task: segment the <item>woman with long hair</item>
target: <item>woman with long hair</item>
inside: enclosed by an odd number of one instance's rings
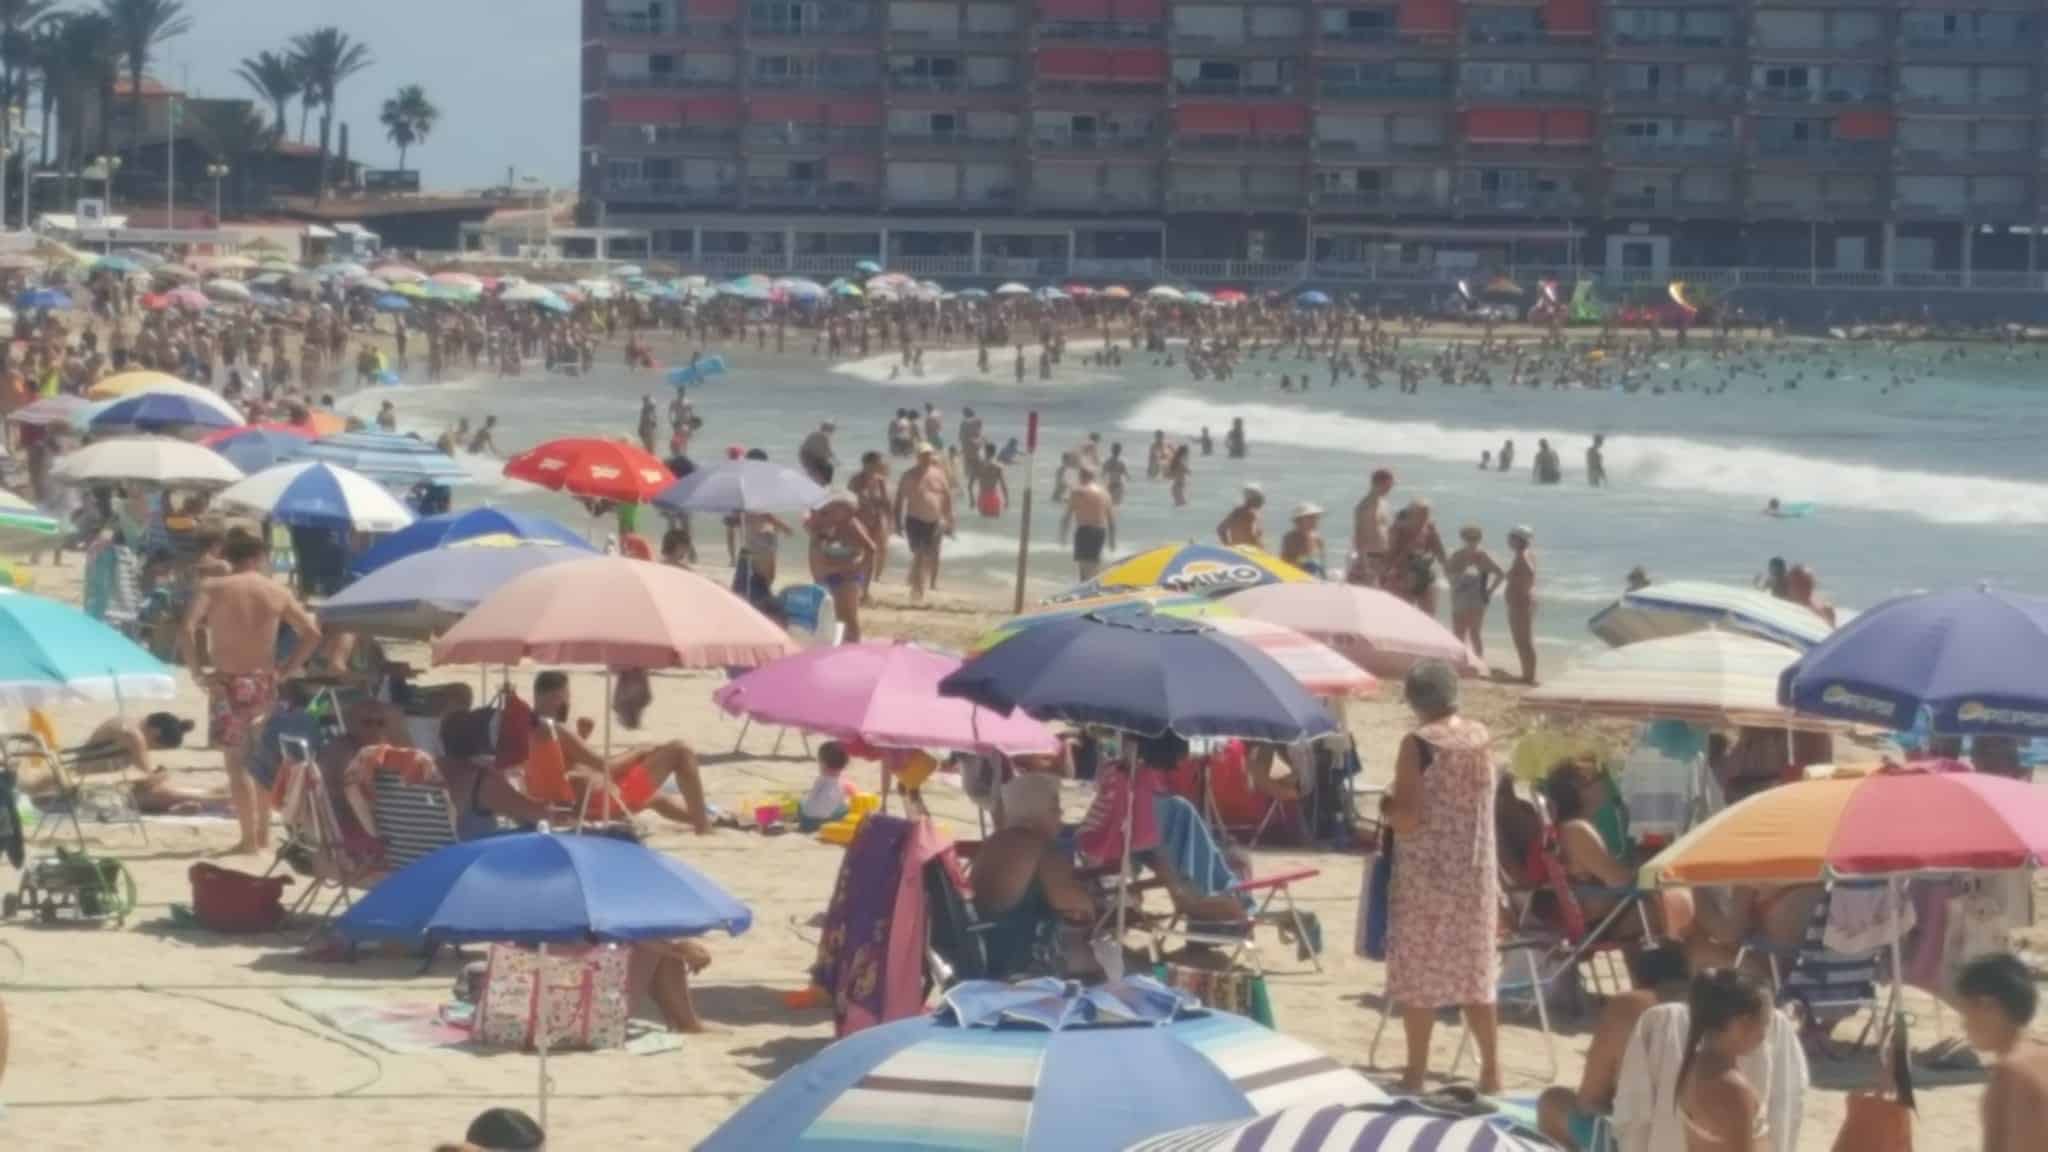
[[[1760,1091],[1743,1076],[1736,1062],[1762,1044],[1767,1034],[1769,1005],[1763,989],[1739,969],[1715,968],[1700,972],[1693,980],[1688,999],[1688,1032],[1677,1078],[1676,1104],[1684,1131],[1686,1152],[1759,1152],[1769,1146]]]

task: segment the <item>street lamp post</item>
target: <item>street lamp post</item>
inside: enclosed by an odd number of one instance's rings
[[[207,165],[206,173],[212,179],[214,187],[214,217],[216,230],[218,230],[222,217],[222,187],[224,179],[231,171],[231,166],[221,162],[214,162]]]
[[[95,158],[95,164],[100,170],[103,182],[103,207],[102,226],[105,250],[111,251],[112,230],[110,223],[113,205],[112,196],[112,182],[123,162],[120,156],[101,155]]]

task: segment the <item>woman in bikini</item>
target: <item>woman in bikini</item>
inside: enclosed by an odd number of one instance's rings
[[[813,511],[810,521],[809,563],[813,579],[826,588],[832,597],[836,618],[843,625],[845,642],[852,643],[861,640],[860,607],[877,547],[858,516],[854,496],[835,492]]]

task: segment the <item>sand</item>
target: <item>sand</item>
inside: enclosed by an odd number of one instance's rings
[[[424,974],[416,958],[371,955],[345,964],[300,958],[302,930],[231,939],[176,927],[169,907],[189,900],[187,868],[233,842],[231,824],[152,823],[147,846],[126,826],[88,825],[88,838],[134,870],[142,903],[125,927],[69,927],[0,920],[0,994],[12,1023],[12,1046],[0,1091],[0,1146],[36,1150],[423,1149],[459,1136],[475,1112],[500,1104],[533,1109],[536,1063],[531,1056],[460,1049],[394,1054],[330,1028],[285,1002],[286,995],[325,991],[396,1004],[446,1000],[457,966],[445,956]],[[553,1149],[688,1148],[778,1075],[829,1043],[832,1028],[824,1011],[790,1011],[781,997],[801,987],[842,851],[796,834],[773,838],[725,830],[706,838],[659,827],[650,844],[704,869],[754,909],[754,928],[741,938],[707,937],[715,962],[698,984],[698,1007],[715,1030],[663,1054],[575,1053],[554,1060]],[[1324,922],[1326,972],[1316,975],[1263,933],[1278,1025],[1342,1060],[1386,1071],[1401,1056],[1398,1024],[1374,1048],[1383,968],[1350,955],[1362,858],[1352,854],[1258,851],[1257,869],[1321,868],[1296,894]],[[794,733],[771,755],[775,734],[757,731],[734,753],[737,725],[710,705],[711,675],[661,677],[646,737],[687,739],[708,755],[707,784],[712,802],[734,809],[749,795],[802,788],[812,774]],[[1001,613],[999,604],[948,598],[921,610],[901,606],[901,585],[890,585],[870,631],[958,645]],[[1923,1148],[1975,1147],[1980,1076],[1947,1075],[1921,1095]],[[1828,1149],[1842,1117],[1844,1092],[1871,1080],[1870,1060],[1817,1065],[1801,1149]],[[1395,698],[1353,704],[1350,716],[1371,774],[1384,778],[1407,717]],[[1531,1091],[1552,1082],[1545,1041],[1528,1014],[1515,1012],[1504,1034],[1504,1057],[1510,1090]],[[1510,688],[1474,684],[1466,708],[1506,739],[1520,723]],[[932,785],[929,804],[950,831],[974,835],[973,807],[953,786]],[[1557,1082],[1575,1084],[1590,1021],[1560,1021]],[[168,757],[183,778],[219,782],[218,754],[192,750]],[[76,565],[35,570],[42,591],[75,598]],[[103,711],[58,709],[61,732],[85,732]],[[597,676],[577,677],[578,713],[590,714],[602,697]],[[1449,1070],[1459,1031],[1440,1028],[1432,1070]],[[182,679],[175,711],[202,718],[203,695]],[[1915,1000],[1919,1044],[1934,1037],[1929,1002]],[[449,669],[434,679],[474,677],[473,669]],[[268,860],[232,861],[260,872]]]

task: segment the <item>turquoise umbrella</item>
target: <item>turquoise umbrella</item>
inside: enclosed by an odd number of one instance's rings
[[[67,605],[44,597],[0,590],[0,706],[31,707],[54,701],[78,700],[119,702],[132,699],[169,699],[175,695],[174,671],[118,631]]]

